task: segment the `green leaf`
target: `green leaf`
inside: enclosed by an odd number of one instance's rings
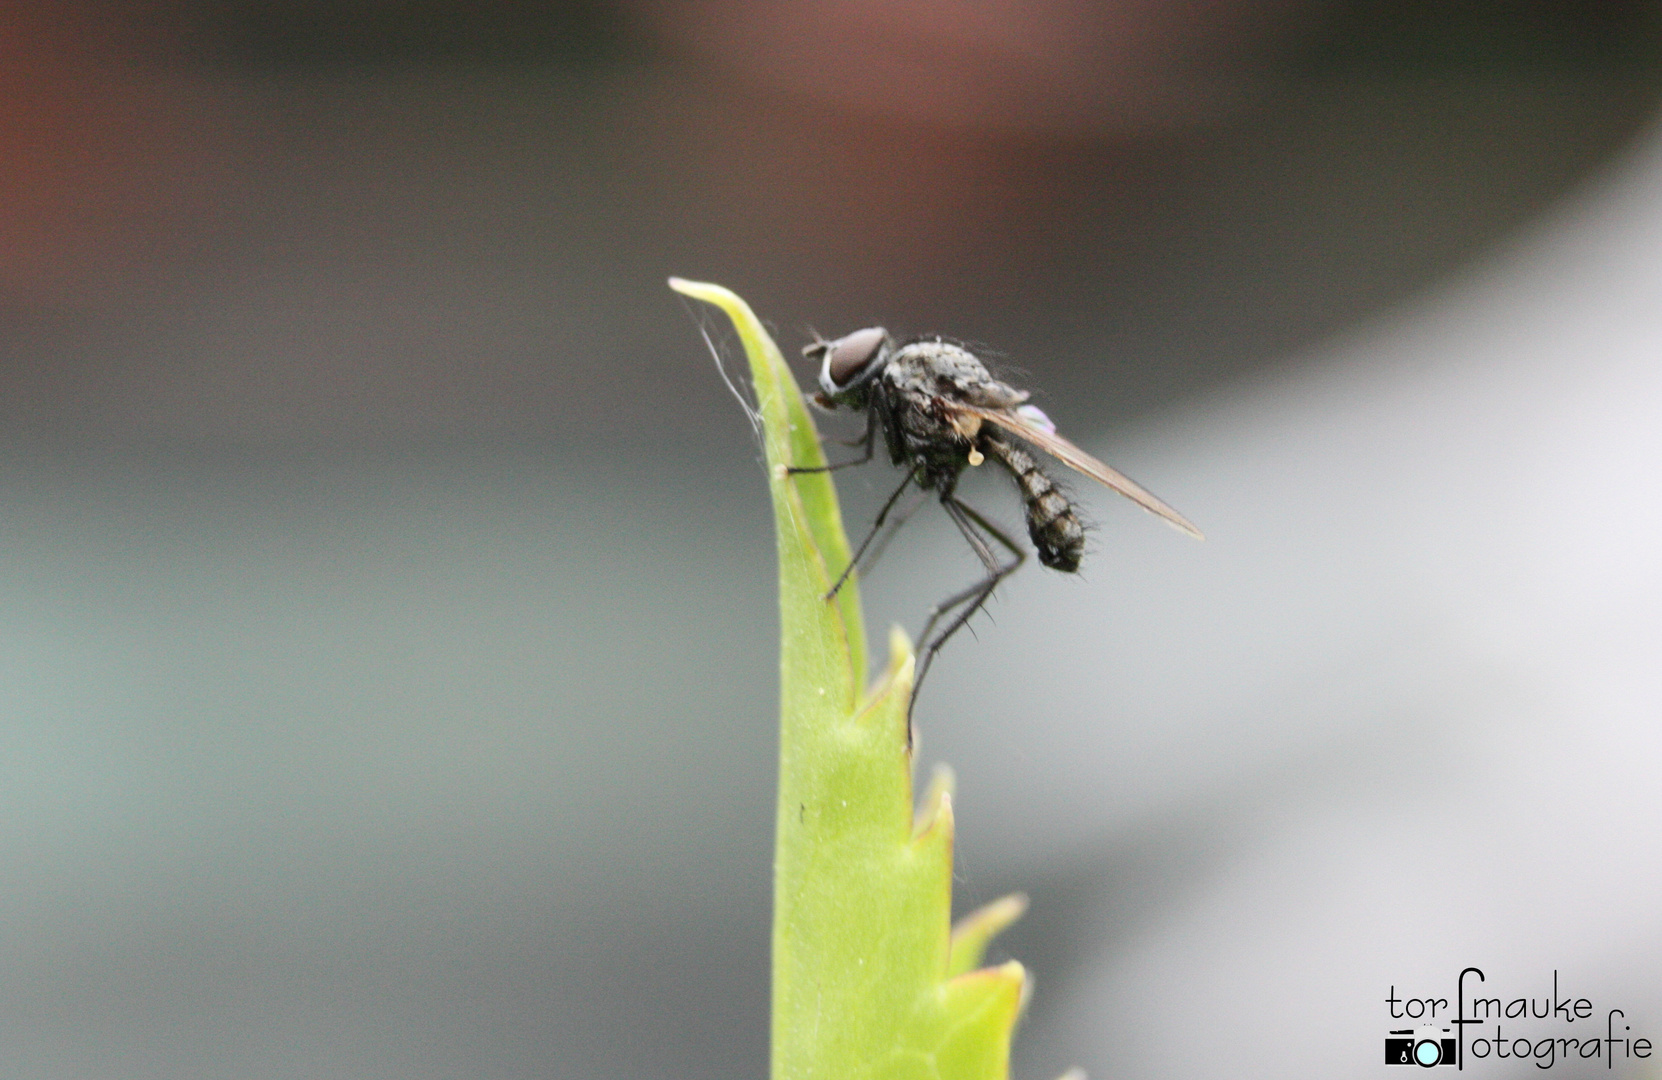
[[[950,928],[951,864],[954,828],[951,774],[939,773],[915,818],[907,711],[915,664],[911,644],[898,628],[890,632],[890,662],[873,687],[862,689],[866,658],[856,580],[852,575],[832,601],[825,596],[850,555],[830,473],[786,473],[785,465],[809,467],[826,463],[807,406],[777,347],[741,298],[720,286],[670,279],[672,289],[718,307],[732,320],[747,356],[762,422],[777,536],[781,627],[781,741],[776,843],[771,1068],[773,1080],[911,1078],[922,1080],[1003,1080],[1008,1074],[1008,1048],[1023,996],[1025,970],[1016,962],[973,971],[989,938],[1021,912],[1006,901],[991,914],[973,915],[954,942]]]

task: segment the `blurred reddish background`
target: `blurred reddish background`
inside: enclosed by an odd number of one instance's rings
[[[659,361],[680,365],[681,316],[656,295],[669,272],[721,279],[742,288],[793,333],[879,319],[913,331],[944,327],[1045,362],[1055,392],[1097,397],[1101,422],[1137,415],[1329,333],[1457,265],[1568,189],[1650,114],[1656,86],[1655,4],[1323,2],[784,4],[632,0],[616,4],[285,2],[105,4],[75,1],[5,7],[0,116],[0,434],[119,444],[547,440],[563,386],[579,379],[607,407],[565,417],[561,430],[584,439],[680,440],[725,416],[718,392],[669,393]]]

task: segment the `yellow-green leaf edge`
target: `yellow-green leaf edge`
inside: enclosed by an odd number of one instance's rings
[[[915,818],[906,712],[914,665],[912,645],[898,628],[890,633],[890,663],[872,688],[862,688],[866,653],[856,581],[851,578],[831,602],[823,599],[850,553],[830,473],[786,474],[784,465],[814,466],[826,463],[805,401],[776,345],[744,300],[721,286],[671,278],[671,289],[717,307],[731,319],[747,358],[761,416],[778,545],[781,633],[781,730],[773,937],[771,1075],[776,1080],[1006,1080],[1011,1037],[1022,1003],[1026,972],[1017,961],[975,970],[988,939],[1021,912],[1019,901],[1002,901],[967,919],[955,941],[951,928],[952,786],[950,773],[939,772]]]

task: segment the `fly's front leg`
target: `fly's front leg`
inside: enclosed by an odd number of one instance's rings
[[[883,534],[877,537],[870,552],[864,557],[862,569],[867,573],[878,562],[889,543],[922,503],[926,492],[920,489],[916,493],[917,497],[894,514]]]
[[[986,577],[935,606],[920,636],[923,646],[908,706],[908,722],[919,690],[934,659],[946,641],[962,628],[985,603],[999,583],[1025,561],[1026,553],[1009,537],[949,491],[941,496],[941,503],[987,571]],[[1011,554],[1009,561],[1001,563],[981,533],[996,541]],[[957,613],[942,631],[931,640],[930,636],[941,619],[956,609]]]
[[[876,518],[870,530],[834,584],[823,598],[828,601],[834,598],[842,586],[859,563],[874,540],[882,530],[888,515],[900,497],[917,478],[916,473],[909,473],[886,501]],[[905,521],[908,512],[895,522],[896,529]]]
[[[863,446],[861,456],[847,461],[822,466],[808,467],[786,466],[784,471],[788,474],[799,474],[833,472],[847,467],[865,464],[873,458],[875,447],[875,438],[877,426],[873,414],[868,411],[866,417],[866,429],[856,440],[842,443],[849,446]]]
[[[874,412],[867,410],[865,428],[861,434],[852,439],[842,439],[834,440],[840,445],[848,447],[864,447],[869,459],[875,435],[875,422]]]

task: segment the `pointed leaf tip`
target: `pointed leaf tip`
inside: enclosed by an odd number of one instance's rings
[[[913,842],[918,843],[933,839],[935,831],[944,828],[946,839],[949,844],[953,832],[954,820],[950,788],[933,788],[914,817]]]
[[[901,625],[895,624],[890,627],[889,642],[890,655],[888,668],[891,678],[903,675],[908,691],[912,681],[916,658],[910,637]]]
[[[684,295],[705,301],[727,310],[742,306],[748,311],[748,305],[732,291],[717,284],[693,281],[674,276],[670,276],[667,283],[671,289]]]
[[[955,793],[956,783],[955,771],[946,763],[937,763],[933,769],[930,782],[921,804],[927,807],[943,794],[950,796]]]
[[[958,921],[952,931],[948,968],[949,977],[973,970],[982,963],[987,947],[997,935],[1021,918],[1028,908],[1028,899],[1025,894],[1017,893],[1003,897],[976,910]]]
[[[913,685],[915,658],[910,640],[903,629],[893,625],[889,638],[890,651],[888,663],[884,671],[868,690],[857,718],[863,723],[879,725],[891,737],[898,739],[910,749],[908,712]]]
[[[896,624],[890,627],[888,662],[883,673],[869,692],[874,704],[880,699],[903,696],[909,699],[913,684],[916,660],[911,641],[905,630]]]

